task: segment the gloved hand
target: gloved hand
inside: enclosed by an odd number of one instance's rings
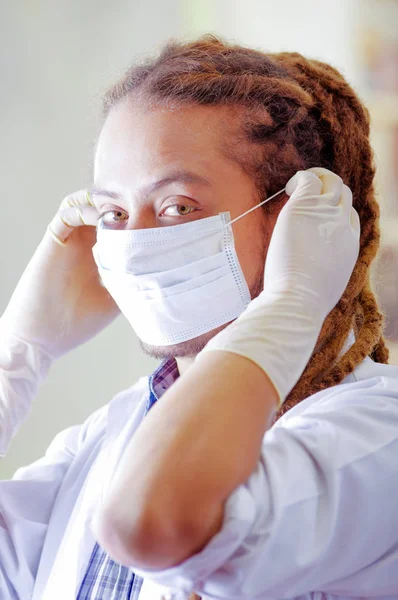
[[[307,171],[300,171],[287,183],[286,192],[290,197],[278,217],[271,239],[267,255],[264,274],[264,290],[231,325],[212,338],[202,352],[217,350],[229,351],[246,357],[258,364],[272,381],[282,403],[301,375],[313,351],[324,320],[343,294],[358,257],[360,229],[359,218],[352,206],[352,193],[338,176],[323,168],[314,168]]]
[[[54,358],[58,357],[93,337],[113,320],[119,314],[119,310],[108,292],[101,284],[92,253],[92,248],[96,240],[95,226],[98,218],[98,213],[86,191],[81,190],[65,198],[22,276],[0,321],[0,329],[44,350]]]

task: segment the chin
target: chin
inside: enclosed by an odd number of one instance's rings
[[[164,346],[153,346],[140,340],[140,345],[143,351],[148,355],[157,359],[182,358],[194,358],[205,346],[211,338],[230,324],[230,322],[213,330],[195,338],[179,344]]]
[[[154,346],[139,340],[142,350],[148,355],[157,359],[182,358],[193,358],[203,349],[210,339],[214,337],[219,332],[227,327],[233,320],[225,324],[202,335],[182,343],[168,346]],[[255,283],[250,286],[251,299],[255,298],[260,294],[263,289],[263,273],[264,267],[262,266],[256,278],[254,279]]]

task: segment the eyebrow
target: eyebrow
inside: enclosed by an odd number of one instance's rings
[[[207,179],[194,173],[187,171],[179,171],[170,174],[170,175],[144,187],[139,190],[139,195],[145,199],[146,199],[154,192],[174,183],[195,183],[208,186],[212,183]],[[121,198],[118,193],[94,186],[89,189],[89,192],[93,195],[101,195],[116,200]]]

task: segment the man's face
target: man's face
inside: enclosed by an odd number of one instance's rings
[[[93,198],[100,214],[108,213],[102,219],[103,226],[113,229],[139,229],[163,227],[185,223],[230,211],[232,220],[261,201],[252,179],[237,162],[226,157],[222,150],[227,135],[231,138],[231,127],[224,108],[191,106],[172,111],[160,108],[151,110],[144,110],[130,98],[113,109],[107,118],[99,138],[95,160]],[[246,216],[232,226],[237,254],[252,297],[258,296],[262,288],[265,256],[275,219],[266,218],[261,208]],[[142,344],[145,351],[157,357],[173,357],[194,356],[224,326],[199,337],[173,346],[157,347]]]

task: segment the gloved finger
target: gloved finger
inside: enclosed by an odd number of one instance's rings
[[[290,196],[294,195],[305,196],[312,196],[321,194],[322,190],[322,180],[309,170],[306,171],[298,171],[287,183],[285,192]]]
[[[352,207],[351,206],[350,213],[350,224],[357,237],[359,243],[360,235],[360,219],[358,214],[356,210]]]
[[[341,195],[340,199],[343,210],[344,215],[346,216],[347,220],[350,220],[353,199],[351,189],[343,183]]]
[[[85,226],[96,226],[97,224],[99,214],[96,208],[92,206],[74,206],[58,211],[49,225],[48,229],[51,235],[63,245],[71,233],[76,227]]]
[[[83,189],[75,192],[65,197],[61,203],[60,208],[62,210],[72,207],[77,206],[94,206],[94,203],[90,194],[87,190]]]
[[[341,178],[337,175],[331,171],[327,169],[319,167],[315,167],[308,170],[315,174],[321,180],[322,184],[322,195],[328,196],[330,201],[333,205],[337,205],[341,202],[341,198],[343,190],[343,182]]]

